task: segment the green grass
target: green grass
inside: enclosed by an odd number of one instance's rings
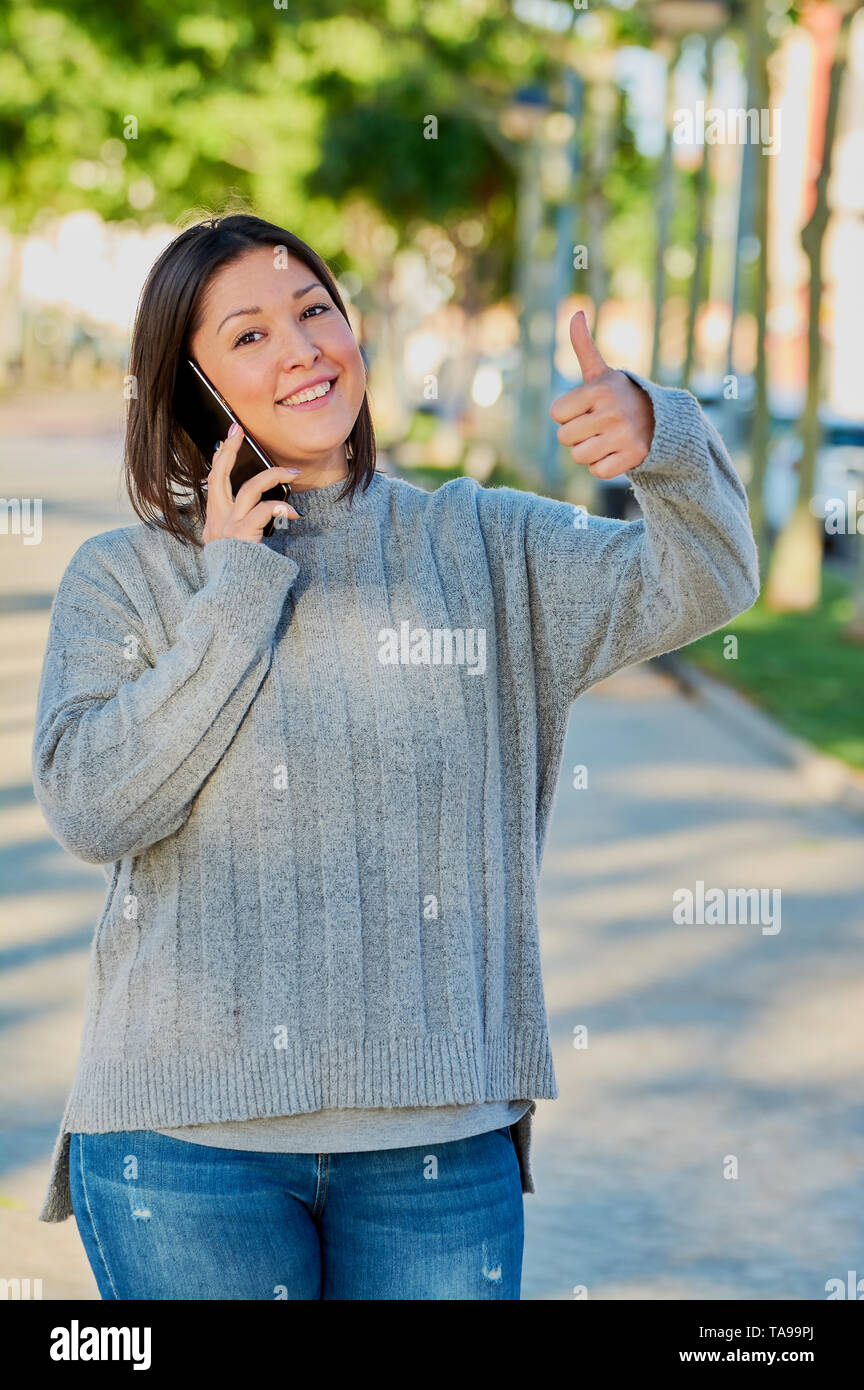
[[[682,649],[680,655],[747,695],[789,731],[856,768],[864,768],[864,643],[850,641],[843,632],[854,611],[850,584],[833,572],[824,570],[821,604],[810,613],[774,614],[764,609],[761,598],[754,607],[724,628]],[[724,637],[731,633],[738,638],[738,659],[724,659]]]

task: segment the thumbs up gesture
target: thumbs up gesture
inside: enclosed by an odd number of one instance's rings
[[[585,314],[580,309],[570,320],[570,339],[583,373],[583,383],[558,397],[550,408],[550,416],[561,425],[556,435],[559,441],[570,448],[574,462],[587,466],[594,477],[609,479],[638,466],[650,451],[654,428],[653,409],[649,395],[623,372],[609,367],[600,354],[589,331]]]

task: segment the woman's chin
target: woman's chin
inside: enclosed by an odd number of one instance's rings
[[[295,433],[290,436],[284,435],[266,440],[258,437],[264,451],[276,466],[298,467],[310,470],[321,464],[331,462],[334,454],[345,445],[347,434],[331,435],[328,431],[328,435],[318,439],[298,439]]]
[[[330,454],[344,444],[350,433],[351,425],[334,429],[332,423],[325,429],[317,429],[312,425],[303,429],[286,429],[271,437],[271,446],[274,453],[307,458],[310,462]],[[265,451],[270,452],[264,439],[260,439]]]

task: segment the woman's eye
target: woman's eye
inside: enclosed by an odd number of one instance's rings
[[[247,330],[234,341],[233,348],[239,346],[250,340],[255,334],[261,335],[261,330]],[[319,310],[323,312],[329,312],[333,306],[327,304],[319,303],[307,307],[300,316],[302,320],[307,314],[311,314],[313,310]],[[313,316],[317,317],[318,313]]]

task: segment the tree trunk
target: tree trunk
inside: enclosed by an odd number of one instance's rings
[[[590,84],[587,95],[593,118],[593,137],[588,172],[587,218],[589,233],[588,262],[588,288],[594,307],[594,320],[591,326],[592,334],[596,338],[600,331],[600,322],[608,296],[609,275],[604,255],[605,231],[608,221],[608,205],[605,190],[605,183],[614,149],[617,109],[616,90],[610,78],[604,76]]]
[[[767,462],[770,421],[767,375],[767,308],[769,281],[769,157],[757,146],[754,150],[755,172],[754,230],[759,242],[759,257],[757,262],[754,313],[756,328],[756,359],[754,375],[754,412],[750,443],[751,465],[749,488],[750,515],[757,546],[763,556],[767,547],[764,508],[764,484]],[[768,109],[770,100],[767,62],[768,56],[768,41],[763,0],[749,0],[749,39],[752,56],[752,104],[758,110]]]
[[[755,183],[754,146],[747,141],[740,146],[737,195],[737,212],[730,295],[730,316],[726,348],[725,377],[735,381],[735,392],[724,390],[721,406],[722,434],[728,445],[742,436],[739,413],[741,408],[740,393],[737,388],[735,332],[741,305],[743,279],[741,268],[743,238],[754,235],[754,209],[753,190]],[[746,70],[746,105],[748,109],[755,107],[752,45],[748,44]],[[757,526],[755,490],[750,477],[748,483],[751,516],[755,533]],[[758,545],[764,544],[764,529],[760,507]]]
[[[821,435],[819,416],[822,359],[819,314],[823,286],[821,262],[824,238],[830,216],[827,195],[836,130],[840,91],[847,60],[849,26],[860,4],[843,15],[838,34],[830,76],[821,164],[815,184],[814,206],[800,237],[810,266],[808,302],[808,368],[806,400],[801,422],[802,451],[797,501],[791,517],[777,541],[765,596],[766,606],[775,611],[805,611],[817,606],[820,597],[823,544],[823,524],[810,511]]]
[[[664,145],[659,174],[658,187],[653,296],[654,302],[651,361],[649,373],[650,379],[660,382],[661,364],[661,332],[666,293],[665,255],[668,243],[674,181],[673,142],[674,73],[680,53],[680,41],[674,44],[663,41],[661,47],[666,59],[666,94],[665,98],[666,120]]]
[[[697,172],[694,250],[694,265],[690,283],[686,336],[685,357],[681,384],[685,388],[690,388],[694,364],[695,352],[696,323],[699,309],[704,296],[704,271],[707,242],[707,212],[710,184],[710,166],[709,147],[707,143],[703,145],[702,161]],[[709,105],[713,88],[714,56],[717,34],[712,32],[705,38],[705,106]]]

